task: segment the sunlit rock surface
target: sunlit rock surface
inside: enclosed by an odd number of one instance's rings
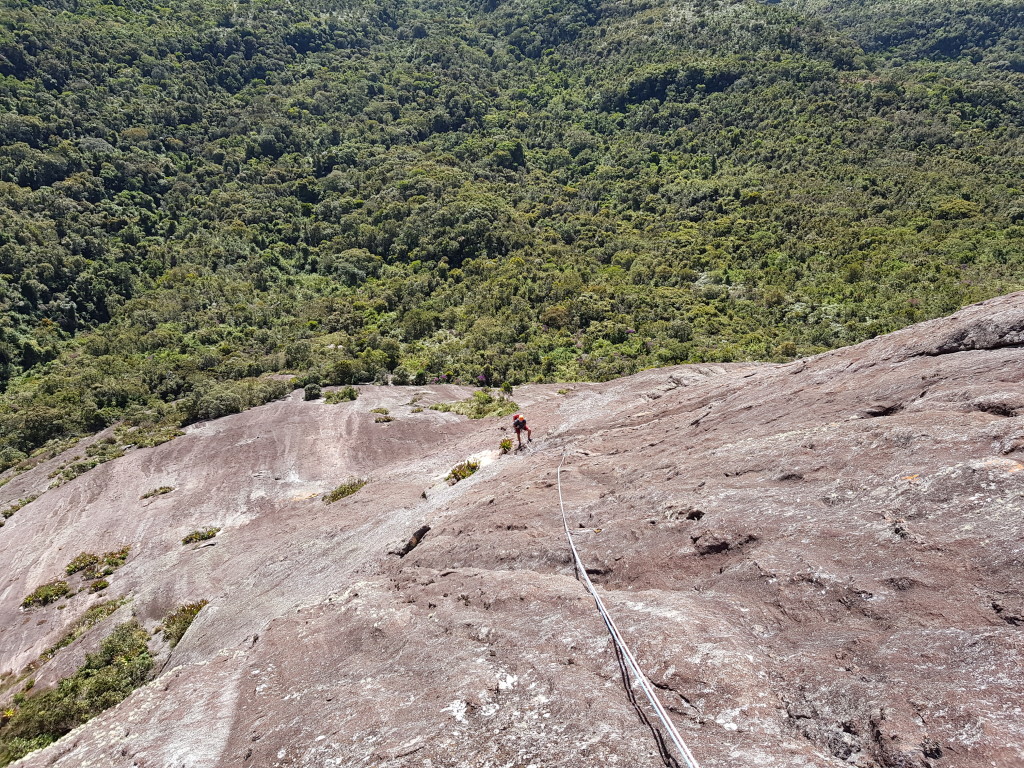
[[[186,435],[156,448],[136,450],[50,491],[48,473],[86,445],[14,478],[0,490],[0,506],[45,491],[0,528],[5,565],[0,586],[0,673],[19,674],[97,601],[125,595],[131,602],[34,671],[37,689],[73,672],[115,624],[134,615],[151,631],[180,603],[210,601],[173,651],[155,635],[156,678],[129,698],[19,766],[301,766],[662,766],[655,740],[628,700],[603,622],[572,571],[558,507],[556,470],[564,455],[563,488],[571,526],[590,575],[702,766],[939,768],[1024,765],[1024,328],[1024,294],[1014,294],[850,348],[787,364],[694,365],[652,371],[604,384],[525,386],[513,394],[535,433],[526,451],[499,457],[506,419],[474,421],[426,407],[470,395],[460,387],[361,387],[358,401],[333,405],[292,398],[188,429]],[[102,596],[86,593],[26,612],[20,601],[82,551],[105,551],[129,543],[132,555]],[[328,506],[322,495],[354,476],[370,480],[357,494]],[[453,487],[443,481],[451,467],[469,457],[481,459],[480,471]],[[182,546],[182,536],[212,525],[223,530],[207,543]],[[425,525],[431,528],[403,558],[395,554]],[[374,407],[387,407],[396,421],[375,424]],[[175,490],[143,500],[141,495],[162,485]]]

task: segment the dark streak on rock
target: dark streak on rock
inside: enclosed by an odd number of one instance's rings
[[[421,526],[411,537],[401,550],[394,553],[403,558],[419,545],[427,533],[431,530],[431,526]]]

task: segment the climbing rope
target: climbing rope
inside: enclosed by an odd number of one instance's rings
[[[577,578],[582,581],[595,602],[597,608],[603,619],[622,660],[630,671],[664,726],[672,743],[688,768],[699,768],[697,761],[673,724],[667,712],[655,694],[652,684],[643,673],[635,657],[626,644],[587,573],[573,540],[566,516],[561,485],[561,472],[566,457],[564,452],[556,473],[559,502],[563,524],[574,562]]]

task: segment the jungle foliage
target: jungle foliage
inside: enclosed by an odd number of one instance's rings
[[[295,373],[297,386],[458,380],[490,386],[532,380],[602,380],[659,364],[746,359],[782,360],[861,340],[1024,285],[1023,9],[1019,3],[984,0],[887,1],[623,0],[385,0],[195,0],[167,5],[148,0],[20,0],[0,8],[0,386],[0,467],[15,465],[48,441],[95,431],[123,418],[146,432],[235,412],[283,395],[291,385],[267,374]]]

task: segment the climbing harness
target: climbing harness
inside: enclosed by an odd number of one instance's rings
[[[584,583],[604,621],[615,646],[624,673],[628,669],[631,673],[665,728],[674,747],[688,768],[699,768],[697,761],[673,724],[667,712],[657,697],[650,682],[641,670],[635,657],[626,644],[589,577],[574,543],[565,512],[561,483],[561,473],[566,457],[564,453],[556,472],[558,495],[561,514],[566,535],[573,558],[577,578]],[[628,694],[628,677],[624,674],[624,682],[627,686]]]

